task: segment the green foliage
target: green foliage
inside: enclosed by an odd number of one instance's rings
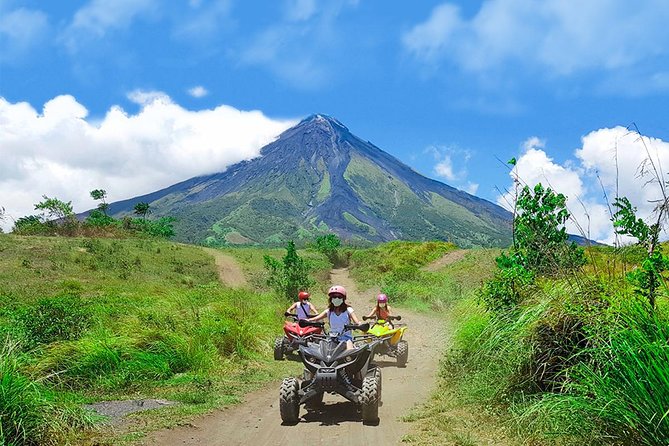
[[[177,220],[173,217],[162,217],[157,220],[132,219],[129,225],[131,229],[146,233],[151,236],[167,238],[173,237],[175,233],[173,224]]]
[[[338,255],[338,250],[341,244],[341,241],[337,235],[330,233],[332,234],[322,235],[317,237],[315,241],[315,249],[319,252],[325,255],[330,261],[333,265],[337,264],[339,260]]]
[[[516,201],[516,214],[514,224],[514,244],[513,251],[522,257],[522,262],[529,270],[540,275],[556,275],[578,269],[585,264],[585,257],[583,249],[578,247],[575,243],[567,243],[568,235],[564,226],[570,215],[566,208],[566,197],[562,194],[556,193],[549,188],[544,188],[539,182],[532,191],[528,186],[523,187]]]
[[[97,207],[100,212],[106,216],[109,205],[106,201],[107,196],[107,192],[102,189],[96,189],[90,192],[90,196],[95,200],[100,202]]]
[[[496,259],[499,269],[495,272],[494,277],[483,285],[479,292],[479,296],[485,304],[487,309],[497,312],[515,309],[521,301],[526,291],[534,282],[534,274],[521,263],[518,255],[514,255],[508,256],[504,253]]]
[[[53,219],[63,221],[68,220],[72,220],[74,217],[72,202],[64,202],[56,198],[51,198],[43,194],[43,201],[40,202],[34,205],[35,209],[43,211],[48,219]]]
[[[660,287],[668,290],[662,273],[669,268],[669,258],[662,253],[662,247],[659,242],[660,223],[649,225],[642,219],[636,217],[636,210],[626,197],[616,199],[613,205],[617,210],[613,217],[613,224],[617,233],[637,238],[638,244],[646,250],[647,255],[643,260],[640,267],[628,273],[627,278],[635,287],[636,293],[646,298],[654,309],[657,292]]]
[[[150,204],[146,202],[140,202],[136,203],[133,209],[134,213],[145,219],[150,212]]]
[[[264,255],[264,264],[269,273],[267,284],[279,295],[283,296],[288,300],[293,301],[300,290],[306,290],[313,286],[314,282],[309,276],[309,266],[307,262],[297,254],[294,242],[290,241],[286,247],[286,254],[281,261],[277,260],[270,256]]]
[[[39,216],[33,215],[18,218],[14,223],[13,232],[19,234],[28,235],[42,232],[45,227],[41,220]]]
[[[99,209],[95,209],[90,212],[85,221],[86,224],[95,227],[105,227],[110,226],[116,223],[115,219],[107,215],[103,210]]]

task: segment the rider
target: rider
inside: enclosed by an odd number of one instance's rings
[[[348,350],[353,348],[352,333],[350,330],[344,332],[344,325],[352,323],[357,324],[361,324],[354,312],[353,308],[345,303],[347,295],[344,286],[335,285],[330,288],[328,292],[329,302],[328,308],[316,316],[308,319],[310,321],[317,321],[327,317],[330,327],[331,332],[339,333],[338,341],[346,341]]]
[[[300,291],[298,294],[298,301],[295,302],[288,308],[287,313],[292,313],[293,310],[297,309],[297,315],[298,319],[306,319],[316,314],[317,310],[313,304],[309,301],[310,297],[309,293],[305,291]]]
[[[374,317],[378,320],[383,320],[388,321],[388,317],[391,316],[391,308],[388,304],[388,298],[386,294],[380,293],[377,297],[377,304],[365,318],[370,318]]]

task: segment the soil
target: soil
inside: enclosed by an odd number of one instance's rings
[[[139,400],[130,400],[106,401],[85,405],[85,408],[93,411],[102,416],[108,417],[107,423],[113,425],[117,425],[122,423],[125,416],[132,413],[160,408],[173,405],[178,403],[172,401],[157,399],[141,399]]]
[[[242,270],[236,260],[231,256],[225,254],[217,249],[209,248],[203,248],[203,250],[214,257],[220,280],[225,285],[235,288],[244,288],[248,286],[246,279]]]
[[[187,425],[155,432],[145,440],[145,444],[159,446],[182,445],[311,445],[324,444],[336,446],[398,444],[412,425],[400,420],[414,406],[426,400],[435,387],[438,364],[447,343],[447,331],[443,321],[435,317],[402,310],[400,313],[408,327],[405,337],[409,344],[409,361],[406,368],[397,368],[394,358],[378,357],[377,362],[382,369],[383,389],[382,404],[379,410],[380,421],[377,427],[363,425],[360,414],[356,406],[337,395],[326,394],[323,405],[315,409],[300,408],[300,422],[295,425],[283,425],[280,417],[278,403],[279,383],[275,382],[260,390],[248,395],[242,404],[197,418]],[[371,309],[376,290],[368,290],[363,293],[357,290],[346,269],[332,270],[331,283],[346,286],[348,293],[349,301],[357,311],[359,317]]]

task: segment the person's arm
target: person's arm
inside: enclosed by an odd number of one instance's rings
[[[370,318],[371,318],[375,316],[376,311],[376,307],[375,306],[367,316],[365,317]]]
[[[316,307],[310,302],[309,301],[310,313],[311,314],[316,314],[318,313]]]
[[[360,324],[360,322],[355,314],[355,313],[351,308],[350,314],[350,318],[353,322],[355,324]]]
[[[392,315],[392,310],[390,306],[388,304],[387,307],[387,311],[389,316]]]
[[[306,319],[306,320],[311,322],[318,321],[325,318],[327,314],[328,310],[327,309],[325,310],[316,316],[311,318]]]
[[[290,313],[296,308],[298,303],[296,302],[294,302],[287,310],[286,312]]]

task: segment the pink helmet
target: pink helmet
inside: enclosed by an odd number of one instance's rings
[[[328,292],[328,296],[332,295],[333,294],[341,294],[345,299],[347,295],[346,290],[343,286],[335,285],[330,288]]]
[[[386,303],[388,302],[388,298],[387,295],[382,293],[377,296],[377,301],[379,304]]]

